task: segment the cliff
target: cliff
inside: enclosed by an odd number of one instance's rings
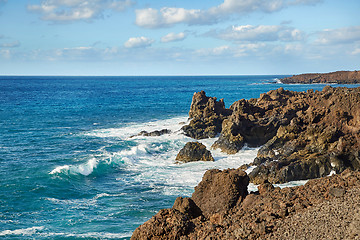
[[[295,75],[291,77],[287,77],[279,80],[285,84],[302,84],[323,83],[327,83],[348,84],[353,84],[360,83],[360,72],[358,71],[336,71],[338,72],[324,73],[323,74],[317,73],[311,73],[305,74]]]

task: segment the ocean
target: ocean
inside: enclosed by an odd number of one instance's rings
[[[236,168],[243,164],[252,162],[256,155],[257,149],[246,147],[235,155],[227,155],[218,151],[211,151],[216,162],[200,162],[181,164],[175,163],[176,153],[191,139],[183,135],[180,129],[188,120],[188,115],[193,93],[203,90],[210,96],[224,98],[227,108],[236,100],[242,99],[257,98],[262,93],[281,87],[289,90],[304,91],[308,89],[321,90],[325,85],[283,85],[276,80],[284,76],[270,75],[272,76],[205,76],[117,77],[62,77],[0,76],[0,239],[129,239],[135,228],[149,219],[161,209],[171,207],[177,196],[190,196],[206,170],[214,168]],[[170,134],[155,137],[135,136],[142,131],[152,131],[170,129]],[[200,140],[209,148],[216,139]],[[304,182],[294,182],[286,185],[302,184]],[[256,190],[256,186],[250,184],[250,189]]]

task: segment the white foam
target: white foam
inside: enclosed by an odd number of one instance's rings
[[[184,123],[188,121],[188,116],[181,116],[163,120],[160,120],[143,123],[129,123],[127,126],[118,128],[113,128],[99,129],[84,133],[83,134],[87,136],[90,136],[102,138],[120,138],[125,139],[138,134],[143,131],[151,132],[157,130],[167,129],[173,132],[179,131],[184,124]]]
[[[236,154],[229,155],[218,150],[211,150],[211,146],[217,138],[199,140],[210,150],[215,160],[214,162],[175,163],[176,156],[180,150],[188,141],[196,141],[184,135],[180,130],[183,124],[178,124],[187,121],[187,117],[178,117],[165,120],[154,121],[147,123],[129,125],[125,127],[117,128],[100,129],[84,133],[87,136],[93,136],[104,139],[104,143],[109,145],[116,144],[120,141],[126,145],[131,146],[112,153],[107,152],[105,147],[97,151],[98,155],[94,156],[89,156],[90,160],[84,163],[73,165],[65,165],[57,167],[49,173],[52,174],[79,174],[87,176],[93,173],[96,168],[101,164],[120,163],[116,166],[132,173],[130,178],[126,177],[127,181],[141,184],[146,183],[151,187],[153,191],[168,195],[191,195],[193,189],[201,180],[204,173],[210,169],[218,169],[237,168],[244,164],[251,163],[256,156],[258,150],[245,147]],[[130,136],[135,135],[144,130],[149,132],[164,129],[170,129],[173,133],[154,137],[137,136],[132,138]],[[124,176],[120,175],[117,179],[119,181],[124,181]],[[110,139],[114,137],[118,139]]]
[[[12,230],[5,230],[1,232],[0,231],[0,236],[17,235],[27,236],[36,234],[39,231],[43,230],[45,228],[42,226],[38,227],[35,227],[27,228]]]
[[[96,158],[92,158],[87,161],[87,162],[77,165],[67,165],[59,166],[54,169],[50,172],[51,175],[63,173],[68,174],[80,174],[86,176],[90,175],[98,165],[98,161]]]

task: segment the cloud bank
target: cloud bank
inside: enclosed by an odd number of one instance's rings
[[[216,23],[233,15],[242,15],[257,11],[266,12],[274,12],[293,5],[315,4],[321,1],[319,0],[225,0],[222,4],[205,10],[197,9],[191,9],[168,7],[164,7],[159,10],[151,8],[140,9],[136,10],[136,20],[135,22],[138,26],[146,28],[157,28],[168,27],[182,23],[189,25],[208,25]]]
[[[27,7],[28,11],[40,14],[42,20],[56,22],[70,22],[74,21],[83,20],[88,21],[97,18],[102,17],[105,10],[122,11],[135,3],[131,0],[89,0],[85,1],[79,0],[42,0],[39,5],[28,5]]]
[[[250,25],[240,25],[238,26],[231,26],[226,29],[218,31],[213,30],[205,34],[205,36],[215,37],[216,38],[225,40],[238,42],[245,41],[300,41],[304,39],[304,34],[299,30],[294,28],[281,25],[260,25],[256,26]]]

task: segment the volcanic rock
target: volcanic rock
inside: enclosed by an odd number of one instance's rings
[[[167,129],[163,129],[161,130],[157,130],[150,132],[145,131],[141,131],[139,134],[131,136],[130,138],[137,136],[160,136],[166,134],[170,134],[171,132],[171,130]]]
[[[328,83],[347,84],[351,84],[360,83],[360,72],[358,71],[336,71],[338,72],[325,73],[321,74],[319,73],[315,73],[295,75],[291,77],[287,77],[279,80],[282,81],[280,82],[287,84],[297,84],[301,83],[303,84],[322,83]]]
[[[247,191],[247,187],[249,183],[249,179],[246,173],[239,169],[229,169],[221,171],[216,169],[208,170],[204,175],[201,182],[195,187],[195,191],[192,196],[193,200],[196,204],[202,211],[203,215],[208,218],[213,214],[227,211],[233,207],[244,199],[248,193]]]
[[[177,206],[184,204],[174,204],[174,208],[162,210],[147,222],[135,230],[131,239],[235,239],[286,239],[290,238],[297,239],[327,239],[331,238],[340,239],[345,236],[345,239],[356,239],[360,233],[358,229],[360,206],[360,172],[347,170],[341,174],[308,181],[305,185],[291,188],[287,187],[282,189],[273,186],[267,181],[258,187],[259,191],[248,194],[243,191],[247,185],[246,174],[238,170],[211,170],[206,173],[201,183],[196,187],[192,198],[203,213],[211,209],[205,216],[186,213],[191,211],[179,211]],[[217,183],[225,182],[238,177],[244,195],[237,200],[225,197],[232,191],[225,191],[221,190],[222,185],[215,187]],[[210,208],[206,208],[206,201],[211,201],[213,197],[220,200],[222,195],[227,200],[221,203],[230,206],[226,209]],[[232,181],[231,185],[225,185],[230,189],[235,189],[239,181]],[[209,191],[202,196],[209,196],[210,198],[205,197],[194,200],[201,191]],[[209,194],[214,191],[221,191],[217,196]],[[329,213],[335,216],[329,218]],[[345,212],[338,212],[339,208]],[[235,178],[229,176],[235,174]],[[214,180],[218,177],[220,181]],[[191,204],[185,203],[185,206]]]
[[[266,180],[272,183],[280,183],[297,180],[322,177],[327,175],[332,171],[339,173],[348,168],[353,169],[360,169],[360,88],[334,88],[327,86],[321,91],[294,92],[280,88],[260,95],[259,99],[240,100],[232,104],[228,110],[224,109],[223,102],[212,112],[206,107],[211,105],[216,100],[205,96],[204,92],[196,93],[193,98],[193,102],[190,115],[194,116],[193,123],[200,123],[198,130],[203,134],[206,129],[222,129],[219,138],[212,146],[213,149],[218,149],[229,154],[237,153],[244,145],[251,147],[258,147],[262,146],[254,163],[258,167],[250,174],[250,178],[253,183],[261,183]],[[208,121],[208,125],[202,125],[204,116],[208,116],[210,111],[210,116],[220,116],[217,123],[213,125]],[[221,121],[221,128],[218,126]]]
[[[206,146],[201,143],[197,142],[189,142],[181,149],[176,158],[176,161],[187,163],[187,162],[200,161],[214,161],[214,159],[211,154],[209,150],[206,149]]]
[[[189,125],[184,126],[182,129],[186,135],[195,139],[213,138],[219,133],[221,132],[221,126],[223,119],[231,113],[230,109],[226,109],[224,103],[223,99],[218,100],[214,97],[207,97],[204,91],[194,93],[189,113],[189,117],[191,118]]]

